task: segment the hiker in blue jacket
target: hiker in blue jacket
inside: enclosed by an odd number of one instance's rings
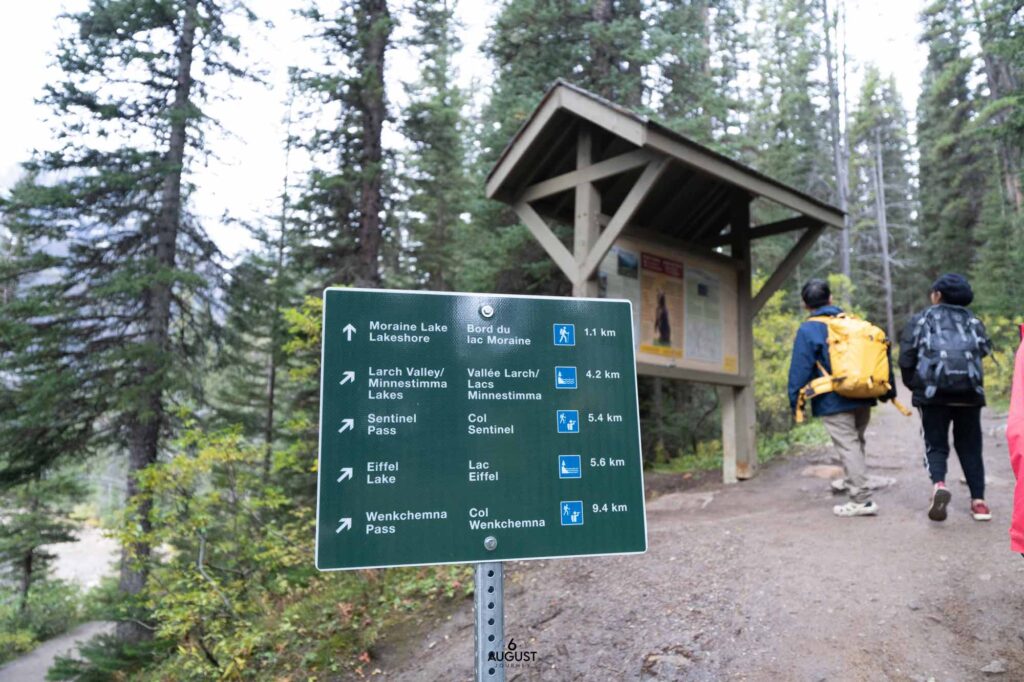
[[[877,515],[878,508],[867,485],[865,454],[865,432],[870,419],[870,408],[877,404],[875,399],[851,399],[834,392],[828,392],[813,398],[811,402],[812,414],[821,419],[841,457],[845,472],[844,486],[835,489],[848,491],[849,502],[833,507],[834,514],[845,517]],[[791,410],[796,411],[800,391],[814,379],[822,375],[816,364],[820,364],[831,374],[831,365],[828,346],[828,326],[821,321],[806,320],[798,329],[793,348],[788,381],[788,391]],[[804,304],[811,317],[840,315],[843,311],[833,303],[828,283],[820,279],[811,279],[803,287],[801,293]],[[882,400],[888,400],[895,397],[895,387]]]

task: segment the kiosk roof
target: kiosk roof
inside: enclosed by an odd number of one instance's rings
[[[487,178],[486,196],[510,203],[529,200],[541,216],[572,224],[575,184],[579,181],[576,154],[577,131],[584,125],[590,128],[594,137],[595,163],[587,172],[600,192],[602,216],[607,220],[623,202],[650,160],[668,159],[667,167],[633,212],[632,227],[710,249],[728,242],[730,207],[737,197],[764,198],[793,211],[794,217],[750,230],[749,237],[755,239],[818,225],[843,228],[843,213],[837,208],[699,144],[653,120],[564,81],[558,79],[506,147]]]

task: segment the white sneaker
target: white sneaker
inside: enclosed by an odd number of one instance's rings
[[[835,505],[832,512],[837,516],[843,517],[864,516],[873,516],[878,514],[878,506],[870,500],[864,503],[858,503],[850,501],[843,505]]]
[[[838,494],[847,492],[848,488],[845,478],[839,478],[837,479],[833,479],[830,483],[831,489],[834,494]]]

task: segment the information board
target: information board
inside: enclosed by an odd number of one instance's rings
[[[324,570],[645,552],[646,532],[631,307],[628,301],[369,290],[338,288],[324,292],[316,566]]]
[[[639,238],[628,236],[618,239],[600,264],[598,276],[600,294],[612,298],[626,299],[633,303],[635,341],[638,361],[644,364],[734,374],[740,373],[738,358],[739,334],[737,303],[737,272],[733,265]]]

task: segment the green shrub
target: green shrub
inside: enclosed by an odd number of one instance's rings
[[[993,342],[993,354],[984,360],[985,388],[989,403],[998,409],[1006,405],[1009,400],[1016,351],[1020,342],[1019,325],[1006,316],[983,316],[983,321]]]
[[[82,621],[82,595],[77,585],[56,579],[41,579],[33,584],[29,592],[27,606],[23,612],[19,607],[19,596],[17,592],[8,588],[0,592],[0,662],[8,660],[34,648],[38,643],[65,633]]]

